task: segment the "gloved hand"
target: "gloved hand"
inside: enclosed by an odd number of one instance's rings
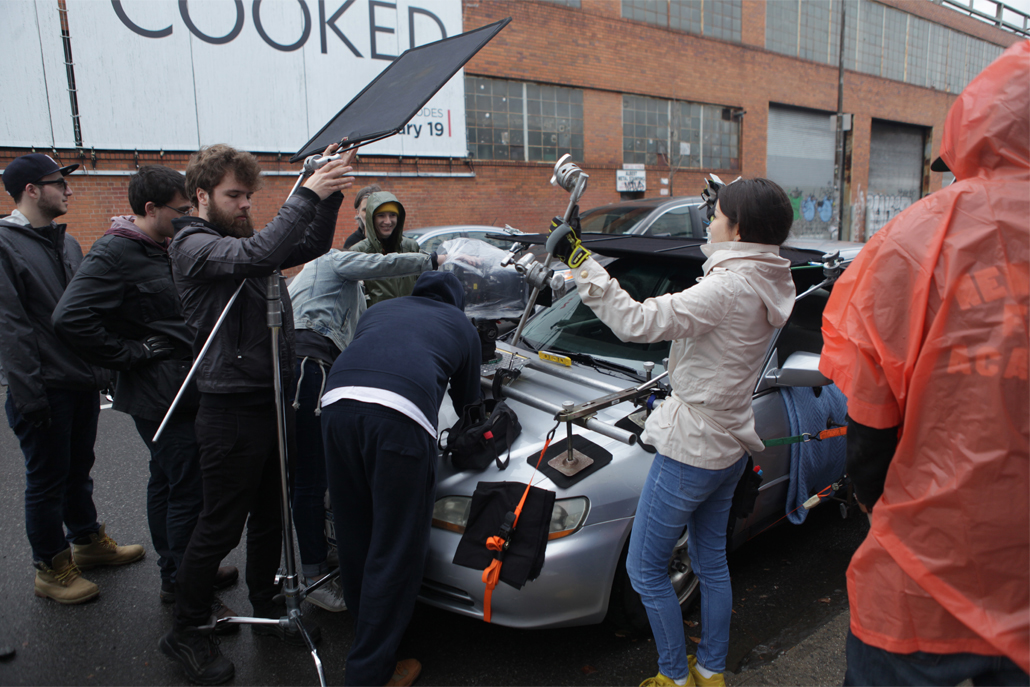
[[[161,334],[153,334],[143,339],[142,343],[144,348],[144,357],[142,362],[148,362],[169,358],[174,349],[172,344],[168,336]]]
[[[552,219],[549,237],[546,243],[546,251],[571,268],[575,268],[581,265],[591,254],[582,244],[579,236],[580,224],[577,205],[572,210],[570,220],[567,224],[562,218],[556,217]]]
[[[23,417],[33,428],[40,429],[48,429],[51,425],[51,415],[49,407],[45,407],[40,409],[23,413]]]

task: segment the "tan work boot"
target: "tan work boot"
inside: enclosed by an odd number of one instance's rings
[[[138,545],[118,546],[116,542],[105,533],[106,524],[101,524],[99,531],[95,534],[90,534],[90,544],[73,544],[73,557],[76,565],[83,570],[105,565],[121,565],[131,563],[143,558],[145,554],[144,546]]]
[[[35,581],[35,595],[39,597],[50,598],[62,604],[80,604],[96,598],[99,594],[99,587],[81,576],[79,569],[72,560],[71,549],[66,549],[54,557],[51,567],[41,562],[35,563],[36,570]]]

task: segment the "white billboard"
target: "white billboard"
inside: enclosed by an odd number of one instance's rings
[[[20,29],[0,29],[0,48],[7,64],[24,65],[16,80],[7,69],[3,93],[26,92],[29,107],[6,108],[0,130],[0,145],[73,146],[68,79],[63,65],[66,46],[71,51],[83,147],[108,149],[189,150],[221,141],[250,151],[294,153],[404,50],[462,33],[461,0],[67,0],[68,41],[61,40],[57,3],[52,0],[13,0]],[[362,148],[364,154],[465,157],[466,151],[463,72],[456,74],[399,135]]]

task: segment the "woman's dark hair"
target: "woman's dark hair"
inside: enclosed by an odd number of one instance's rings
[[[718,199],[720,210],[732,223],[737,225],[741,241],[773,245],[780,245],[787,239],[793,220],[793,210],[790,200],[780,186],[765,177],[752,179],[741,179],[725,186],[719,190]]]

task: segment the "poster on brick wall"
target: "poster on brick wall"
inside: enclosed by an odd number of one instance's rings
[[[17,0],[31,34],[21,42],[35,42],[34,49],[13,56],[7,44],[0,44],[7,63],[14,58],[45,73],[44,78],[20,85],[68,97],[69,78],[64,69],[42,68],[54,62],[63,68],[65,47],[70,49],[82,146],[96,149],[189,151],[218,142],[257,152],[294,153],[404,50],[463,32],[460,0],[99,0],[66,0],[68,40],[52,33],[60,21],[55,0]],[[464,158],[466,151],[463,71],[457,73],[415,117],[401,134],[363,148],[365,154]],[[50,118],[55,128],[70,129],[70,105],[63,110],[17,115],[27,124],[35,117]],[[8,132],[17,126],[7,123],[0,146],[26,145]],[[29,15],[46,18],[47,31],[38,32]],[[53,145],[48,139],[34,145]]]

